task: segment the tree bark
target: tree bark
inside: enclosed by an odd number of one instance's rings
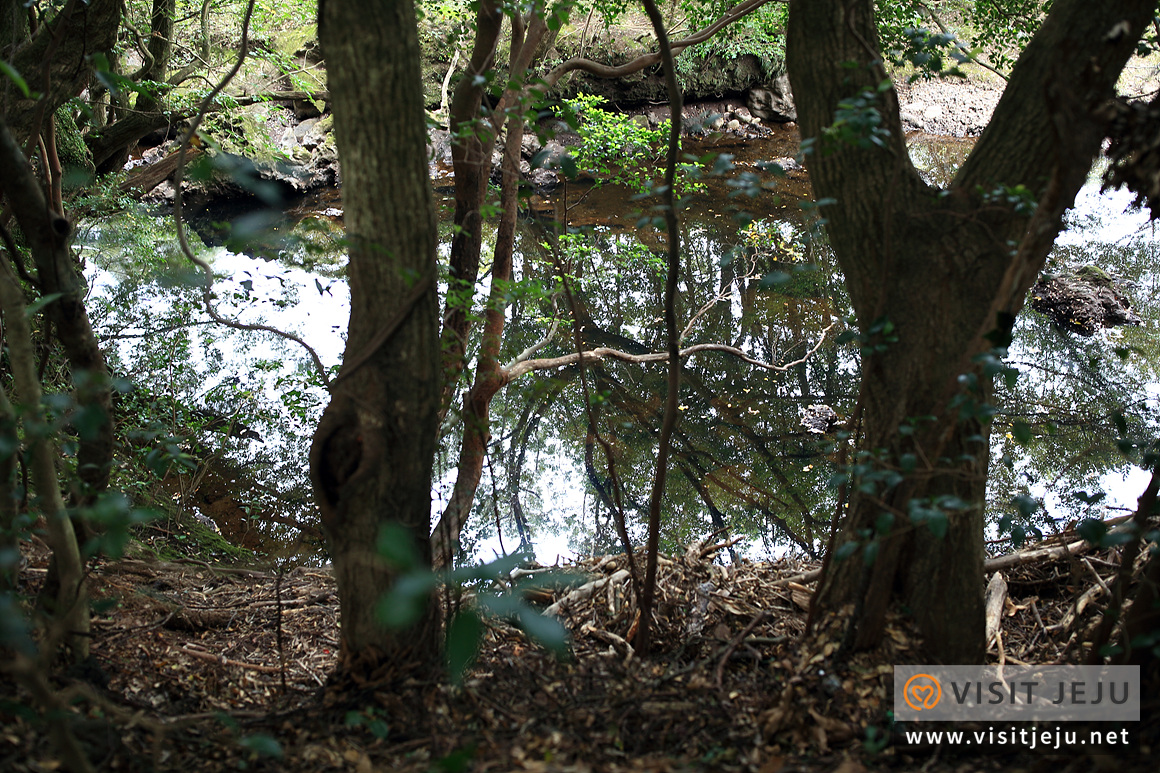
[[[68,358],[78,407],[85,414],[77,452],[77,474],[82,486],[74,492],[73,504],[85,506],[107,488],[112,465],[114,445],[111,400],[111,382],[104,356],[91,326],[84,303],[88,288],[69,247],[72,225],[63,215],[52,210],[31,168],[6,125],[0,120],[0,173],[4,182],[0,188],[23,230],[37,268],[37,279],[42,295],[60,295],[46,309],[46,315],[53,324],[58,339]]]
[[[8,349],[16,403],[23,408],[21,421],[27,446],[29,472],[35,491],[35,507],[44,518],[55,564],[56,574],[55,594],[45,600],[58,628],[49,632],[49,641],[56,643],[63,639],[70,645],[73,662],[87,660],[90,650],[90,617],[84,578],[84,567],[76,537],[62,498],[55,464],[60,452],[48,427],[43,406],[41,385],[36,373],[36,362],[23,292],[6,256],[0,258],[0,306],[5,320],[4,341]]]
[[[496,136],[488,122],[481,120],[480,111],[486,86],[485,75],[492,70],[503,19],[502,12],[494,0],[480,0],[477,10],[475,39],[471,56],[463,76],[456,86],[449,111],[449,129],[453,136],[452,157],[455,186],[454,232],[449,257],[449,284],[442,317],[441,346],[443,367],[440,420],[445,416],[456,389],[456,384],[466,365],[466,348],[471,326],[470,315],[478,275],[482,242],[482,219],[480,211],[485,198]]]
[[[414,4],[406,0],[388,0],[368,5],[351,0],[324,0],[319,7],[320,40],[327,58],[337,146],[343,161],[345,219],[348,239],[351,312],[344,366],[332,388],[332,400],[321,421],[311,449],[311,475],[341,597],[343,668],[364,671],[386,668],[392,673],[430,673],[441,649],[438,609],[432,597],[415,628],[404,632],[386,631],[375,616],[376,603],[395,580],[395,573],[376,553],[376,542],[385,523],[399,524],[411,534],[421,564],[430,564],[430,488],[436,437],[439,385],[437,302],[434,288],[436,225],[425,155],[426,139]],[[429,288],[406,308],[399,308],[420,281]],[[372,350],[380,330],[399,321],[397,331]]]
[[[150,132],[173,123],[177,118],[163,114],[164,95],[141,92],[137,96],[133,111],[128,113],[93,137],[89,141],[95,164],[100,172],[115,172],[124,166],[132,145]],[[131,77],[135,80],[145,80],[158,83],[163,81],[167,72],[172,49],[172,40],[175,9],[175,0],[153,0],[151,15],[151,29],[146,49],[150,58],[139,71]]]
[[[983,525],[988,453],[990,376],[978,359],[1005,337],[1061,226],[1060,217],[1083,183],[1103,134],[1092,110],[1113,94],[1115,81],[1156,7],[1154,0],[1125,0],[1093,4],[1080,0],[1059,0],[1017,65],[991,122],[947,192],[924,184],[907,155],[895,94],[880,63],[872,0],[793,0],[787,34],[787,65],[795,93],[803,137],[817,138],[806,163],[818,198],[837,200],[823,211],[830,240],[845,277],[863,339],[862,431],[858,476],[850,481],[847,509],[831,548],[811,619],[814,625],[841,617],[847,644],[864,648],[880,641],[889,608],[896,602],[910,610],[932,658],[949,663],[980,662],[984,653],[983,592]],[[946,509],[946,536],[910,519],[912,506],[946,496],[958,499]],[[1025,185],[1031,199],[1022,206],[1010,199],[1009,188]],[[858,549],[844,561],[834,559],[835,548],[854,541]],[[874,110],[881,121],[878,131],[857,128]],[[834,124],[838,110],[844,110],[846,136]],[[838,104],[860,96],[862,103]]]
[[[7,78],[0,79],[0,109],[18,142],[24,143],[30,134],[39,132],[60,105],[78,94],[89,82],[92,70],[86,58],[94,53],[108,52],[116,42],[117,31],[120,23],[121,0],[72,0],[50,22],[41,26],[32,38],[16,49],[9,62],[25,80],[32,91],[42,93],[42,99],[25,98]]]

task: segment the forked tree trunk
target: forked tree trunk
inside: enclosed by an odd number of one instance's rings
[[[837,201],[822,211],[863,335],[861,473],[849,486],[848,505],[815,601],[814,624],[841,619],[849,643],[859,647],[878,643],[891,605],[910,610],[932,658],[951,663],[979,662],[984,655],[983,534],[989,427],[978,407],[991,399],[989,376],[977,359],[1005,337],[1060,228],[1060,217],[1084,181],[1102,137],[1102,125],[1092,111],[1113,93],[1115,80],[1156,8],[1155,0],[1058,0],[1016,67],[991,122],[947,192],[926,185],[909,162],[893,88],[878,89],[887,77],[881,66],[871,0],[792,0],[787,40],[787,62],[804,137],[818,138],[807,162],[817,197]],[[945,537],[910,519],[912,504],[953,496],[961,506],[950,507]],[[850,131],[877,112],[881,131],[853,132],[826,131],[842,108]],[[1030,192],[1027,202],[1012,201],[1007,189],[1021,184]],[[859,548],[845,560],[833,559],[835,549],[853,541]],[[863,104],[838,104],[862,94]]]
[[[416,627],[400,633],[384,629],[376,615],[377,602],[395,580],[394,571],[377,555],[376,544],[384,524],[399,524],[411,534],[421,564],[429,564],[431,480],[439,393],[439,358],[435,272],[436,225],[426,162],[426,138],[414,4],[408,0],[387,0],[370,4],[349,0],[324,0],[319,9],[320,40],[326,56],[337,143],[343,166],[345,219],[348,242],[351,313],[344,363],[311,448],[311,475],[341,599],[343,667],[362,672],[384,669],[383,675],[430,672],[441,650],[438,610],[432,597]]]

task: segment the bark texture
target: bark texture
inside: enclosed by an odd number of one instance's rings
[[[51,22],[42,25],[30,39],[12,46],[9,62],[25,80],[32,91],[44,94],[42,99],[25,98],[7,77],[0,80],[0,109],[17,140],[23,143],[30,134],[38,133],[60,105],[78,94],[89,82],[92,71],[87,57],[94,53],[107,53],[116,42],[122,4],[121,0],[70,0]],[[0,3],[0,13],[10,17],[14,7],[16,13],[24,11],[19,2],[8,0]],[[6,39],[1,45],[11,45]]]
[[[381,669],[383,677],[432,668],[440,652],[438,611],[432,598],[416,628],[401,633],[385,630],[374,615],[377,601],[394,581],[394,572],[376,555],[376,542],[384,523],[403,525],[418,548],[420,562],[430,563],[430,492],[439,392],[437,303],[434,286],[436,226],[425,157],[426,142],[414,3],[394,0],[369,5],[352,0],[324,0],[319,9],[320,39],[327,58],[337,144],[344,168],[344,204],[349,253],[351,315],[343,369],[332,388],[332,399],[316,432],[311,452],[311,476],[337,578],[341,601],[343,666],[362,671]],[[397,323],[397,329],[383,342],[378,332]],[[427,291],[415,295],[411,289],[424,285]]]
[[[881,66],[871,0],[792,0],[787,39],[787,64],[797,102],[803,137],[817,138],[807,163],[818,198],[837,201],[822,211],[864,338],[861,450],[873,472],[849,486],[848,507],[830,551],[852,540],[862,548],[845,560],[828,559],[812,617],[815,625],[843,612],[847,645],[872,646],[882,637],[887,609],[896,601],[911,611],[932,657],[950,663],[977,663],[984,655],[983,588],[983,528],[989,425],[977,408],[991,399],[990,377],[978,359],[1008,332],[1060,229],[1060,216],[1083,183],[1104,133],[1094,109],[1113,95],[1115,81],[1156,5],[1155,0],[1123,0],[1093,4],[1084,0],[1059,0],[1020,60],[992,120],[949,189],[942,192],[925,184],[909,161],[895,95]],[[928,504],[940,496],[954,496],[963,506],[950,507],[945,537],[910,519],[912,502]],[[1021,184],[1031,193],[1025,202],[1012,201],[1008,190]],[[891,471],[901,474],[901,483],[886,480]]]
[[[103,353],[92,329],[84,302],[88,288],[69,246],[73,226],[62,214],[53,210],[38,183],[35,174],[7,127],[0,120],[0,189],[22,228],[36,266],[36,277],[41,295],[60,295],[45,308],[68,359],[78,408],[86,414],[77,450],[77,473],[81,486],[73,493],[73,505],[89,505],[108,486],[114,449],[110,378]]]

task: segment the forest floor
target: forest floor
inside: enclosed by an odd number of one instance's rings
[[[892,745],[893,663],[922,662],[918,642],[898,619],[890,621],[882,648],[839,660],[839,644],[824,633],[803,639],[816,566],[793,561],[720,563],[721,546],[692,546],[682,555],[661,559],[655,658],[641,659],[632,652],[628,573],[623,554],[562,567],[580,576],[578,587],[544,587],[532,600],[551,607],[572,634],[572,657],[558,661],[505,622],[490,621],[478,659],[459,686],[436,681],[337,687],[327,680],[336,662],[340,626],[336,588],[328,567],[299,567],[282,573],[194,561],[167,562],[131,559],[99,563],[90,577],[93,595],[106,611],[94,619],[92,645],[96,666],[80,676],[52,676],[51,687],[72,709],[50,717],[33,709],[29,694],[0,680],[0,771],[56,771],[63,763],[47,732],[53,723],[67,723],[96,769],[127,771],[454,771],[813,771],[920,770],[924,771],[1149,769],[1149,751],[1160,743],[1153,696],[1143,725],[1132,726],[1134,754],[1113,759],[1073,753],[1057,756],[987,756],[944,747],[905,749]],[[1010,593],[1002,600],[1001,630],[988,655],[991,663],[1078,663],[1106,604],[1100,588],[1114,582],[1117,550],[1092,551],[1071,531],[989,566],[1004,573]],[[33,549],[21,577],[23,594],[35,594],[47,571],[47,549]]]

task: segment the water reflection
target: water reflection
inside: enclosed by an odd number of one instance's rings
[[[801,200],[809,200],[809,183],[793,174],[753,200],[717,179],[688,199],[682,222],[681,319],[692,321],[682,344],[715,343],[736,347],[753,359],[775,365],[800,359],[825,336],[828,341],[804,361],[781,371],[761,368],[720,352],[700,352],[684,362],[681,413],[664,513],[666,551],[725,529],[744,540],[737,548],[755,557],[788,551],[814,556],[825,538],[835,505],[827,443],[801,425],[801,413],[811,405],[828,405],[841,420],[851,413],[858,386],[858,351],[833,342],[850,310],[838,269]],[[997,518],[1017,493],[1045,497],[1049,509],[1033,518],[1041,526],[1076,517],[1089,507],[1074,492],[1108,491],[1099,507],[1128,507],[1141,490],[1116,447],[1116,415],[1140,436],[1157,432],[1156,237],[1140,217],[1122,215],[1124,197],[1100,196],[1088,188],[1052,260],[1053,271],[1094,262],[1131,284],[1132,300],[1146,324],[1076,340],[1028,309],[1020,318],[1010,360],[1025,373],[1011,390],[1003,391],[995,437],[988,510]],[[232,496],[255,513],[251,527],[277,542],[293,535],[293,521],[315,522],[306,481],[306,444],[326,396],[312,383],[300,352],[263,338],[204,325],[175,255],[151,263],[140,256],[171,238],[164,223],[149,219],[150,238],[142,239],[140,227],[103,223],[88,236],[97,323],[122,370],[183,405],[242,412],[264,442],[218,437],[215,451],[247,476]],[[589,421],[577,366],[525,375],[499,393],[493,403],[490,454],[463,541],[468,552],[484,557],[526,542],[548,563],[558,554],[603,553],[619,549],[610,514],[617,498],[624,503],[633,539],[642,541],[664,385],[663,367],[607,360],[587,367],[584,380],[595,421]],[[637,355],[664,349],[660,308],[663,261],[656,234],[636,228],[643,203],[621,189],[565,186],[554,197],[530,201],[518,237],[504,356],[510,359],[541,339],[557,314],[567,322],[539,357],[574,352],[576,333],[585,347],[606,346]],[[304,206],[310,225],[281,241],[281,263],[209,249],[223,277],[218,294],[223,310],[301,332],[335,364],[341,351],[347,308],[334,199]],[[970,147],[963,142],[916,138],[911,152],[935,185],[951,180]],[[454,481],[459,423],[451,417],[441,442],[432,514],[438,518]],[[758,160],[792,155],[797,139],[786,132],[771,143],[688,148],[734,153],[741,169],[753,169]],[[1032,441],[1020,444],[1009,429],[1017,419],[1032,426]],[[573,277],[572,307],[558,285],[561,270]],[[614,451],[616,477],[610,474],[600,438]]]

